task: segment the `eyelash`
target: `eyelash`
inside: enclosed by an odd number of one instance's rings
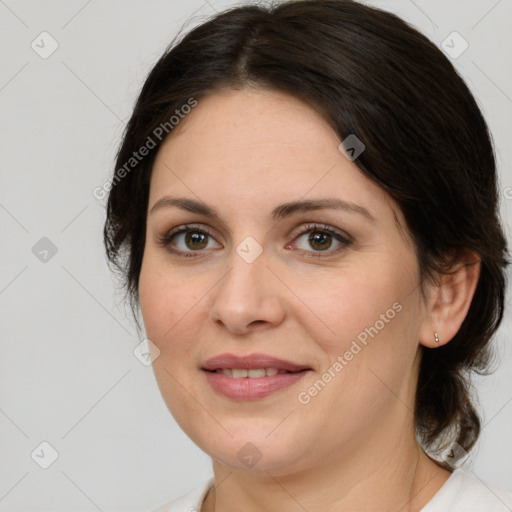
[[[304,251],[310,253],[307,257],[318,258],[324,257],[323,252],[330,256],[339,252],[353,243],[348,237],[324,224],[308,224],[293,240],[297,239],[310,232],[317,232],[329,234],[342,244],[334,250],[316,251]],[[176,236],[183,233],[191,232],[206,235],[213,238],[208,228],[187,224],[174,229],[164,235],[157,240],[158,245],[166,248],[172,253],[182,257],[198,257],[196,253],[205,252],[201,250],[195,251],[183,251],[170,248],[171,241]]]

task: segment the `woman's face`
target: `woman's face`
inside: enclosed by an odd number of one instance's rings
[[[341,141],[325,121],[307,105],[281,92],[246,89],[216,93],[200,100],[197,106],[178,124],[158,152],[151,180],[145,248],[139,284],[140,302],[147,336],[161,351],[152,364],[162,396],[179,425],[198,446],[215,459],[240,470],[280,474],[321,465],[356,452],[359,445],[371,450],[393,429],[407,430],[412,425],[420,330],[427,321],[426,305],[421,297],[417,259],[409,236],[397,226],[406,223],[396,203],[377,185],[366,177],[338,147]],[[255,371],[245,378],[203,370],[207,360],[226,353],[238,356],[261,354],[294,363],[309,370],[272,376]],[[338,207],[307,208],[308,201],[338,201]],[[258,361],[245,368],[280,367],[280,362]],[[205,206],[193,212],[183,206],[201,202]],[[188,199],[189,203],[171,204],[174,198]],[[181,231],[187,224],[189,231],[167,236],[171,230]],[[244,368],[244,364],[225,362],[225,366]],[[304,206],[281,206],[290,203]]]

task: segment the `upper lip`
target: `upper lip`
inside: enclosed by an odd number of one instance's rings
[[[311,369],[309,366],[285,360],[264,354],[255,354],[240,356],[228,353],[224,353],[209,359],[202,364],[202,369],[212,371],[225,368],[244,369],[275,368],[292,372]]]

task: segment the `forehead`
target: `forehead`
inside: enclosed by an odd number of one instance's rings
[[[164,152],[167,146],[171,145],[176,158],[198,159],[207,157],[231,162],[240,165],[257,157],[261,165],[266,161],[278,161],[284,159],[292,163],[307,155],[308,159],[315,159],[319,148],[337,144],[337,136],[320,115],[303,102],[289,95],[272,90],[247,88],[240,90],[226,90],[210,94],[199,100],[193,111],[184,118],[165,141],[160,151]],[[195,143],[194,152],[190,154],[190,143]],[[302,149],[300,157],[296,152],[298,146]]]
[[[160,195],[167,193],[197,196],[221,210],[234,203],[240,208],[259,207],[270,210],[273,205],[306,197],[334,196],[361,204],[379,216],[392,216],[397,207],[385,191],[361,172],[358,167],[339,150],[340,139],[328,123],[311,107],[294,97],[278,91],[259,89],[217,91],[198,101],[198,105],[179,124],[161,146],[155,161],[151,184],[150,203],[154,203]]]

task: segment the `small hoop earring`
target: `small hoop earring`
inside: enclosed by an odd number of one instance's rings
[[[439,346],[439,339],[438,334],[436,331],[434,334],[435,338],[435,342],[437,346],[438,348]]]

